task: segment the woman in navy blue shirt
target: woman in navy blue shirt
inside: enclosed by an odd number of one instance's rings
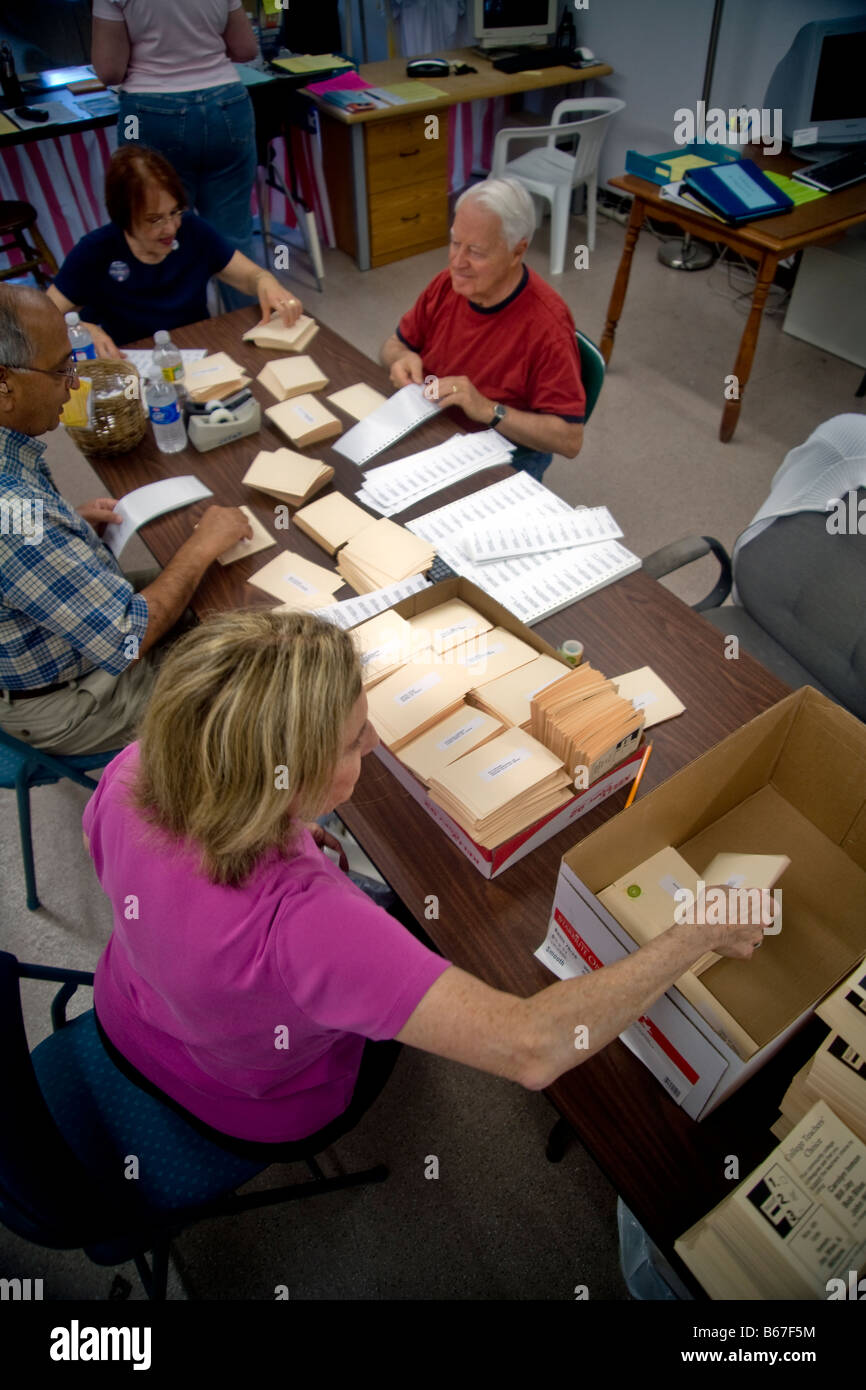
[[[68,255],[47,294],[62,312],[77,308],[92,335],[99,358],[118,357],[118,346],[151,336],[159,329],[171,329],[207,318],[207,284],[212,275],[229,286],[259,299],[264,323],[277,313],[286,324],[292,325],[302,313],[302,304],[270,273],[237,250],[205,220],[186,210],[183,186],[175,170],[160,154],[144,147],[128,145],[115,152],[106,175],[105,201],[112,222],[84,236]]]

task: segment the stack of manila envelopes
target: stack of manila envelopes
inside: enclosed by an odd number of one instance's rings
[[[372,687],[368,694],[369,717],[381,740],[391,751],[396,752],[405,744],[425,733],[431,726],[452,713],[463,703],[471,679],[460,667],[447,663],[430,651],[416,655],[412,660]]]
[[[342,432],[342,426],[337,418],[329,411],[311,394],[303,394],[286,400],[274,406],[267,407],[265,412],[269,419],[298,447],[306,447],[334,437]]]
[[[330,482],[334,475],[334,468],[318,460],[307,457],[287,448],[282,447],[274,451],[259,451],[243,478],[244,483],[293,506],[300,506],[317,491]]]
[[[423,572],[431,567],[435,554],[431,545],[387,518],[382,518],[356,534],[341,550],[338,559],[338,569],[346,581],[360,594],[374,591]]]
[[[373,388],[362,382],[330,394],[327,398],[329,402],[357,421],[364,419],[367,415],[384,404],[387,398]]]
[[[474,639],[469,640],[454,652],[454,662],[465,666],[473,679],[473,694],[486,684],[527,665],[538,657],[538,651],[504,628],[496,627]]]
[[[429,785],[430,778],[437,775],[448,766],[502,732],[504,727],[500,721],[464,703],[452,714],[435,725],[423,735],[407,744],[399,752],[400,761],[421,780]]]
[[[273,318],[267,323],[257,325],[243,334],[243,341],[252,341],[259,347],[276,351],[289,352],[302,352],[318,331],[318,326],[311,317],[302,314],[291,327],[285,325],[281,319]]]
[[[644,729],[648,728],[685,712],[685,706],[673,692],[650,667],[643,667],[611,679],[622,697],[631,701],[635,708],[644,711]]]
[[[530,702],[539,691],[567,674],[568,670],[563,663],[547,655],[536,655],[533,660],[494,680],[488,681],[474,691],[471,702],[511,726],[529,727],[531,713]]]
[[[644,713],[619,694],[614,684],[588,663],[584,663],[575,670],[565,673],[559,682],[539,692],[531,701],[530,731],[560,758],[582,787],[590,785],[638,747],[644,724]]]
[[[334,593],[343,584],[340,576],[291,552],[283,552],[249,578],[248,582],[282,601],[280,607],[288,609],[315,609],[335,604]]]
[[[435,774],[429,780],[429,795],[483,848],[492,849],[567,803],[573,796],[569,778],[560,761],[545,747],[520,729],[509,729]]]
[[[233,394],[248,384],[249,378],[243,368],[224,352],[217,352],[186,365],[184,383],[190,399],[199,404],[212,400],[220,400]]]
[[[360,531],[373,524],[374,518],[366,511],[341,493],[335,491],[296,512],[294,523],[317,544],[334,556],[342,546]]]
[[[491,629],[492,623],[461,599],[453,599],[420,614],[410,620],[411,629],[417,633],[421,645],[431,647],[436,653],[444,653],[480,637]]]
[[[278,401],[283,401],[292,397],[322,389],[328,384],[328,379],[311,357],[303,355],[292,357],[280,358],[266,364],[259,373],[257,379]]]
[[[352,637],[359,654],[364,688],[368,689],[399,669],[412,659],[413,651],[413,634],[409,622],[392,610],[386,610],[356,627],[352,631]]]
[[[244,514],[249,522],[253,532],[252,539],[242,539],[218,557],[219,564],[226,565],[250,556],[264,549],[276,545],[276,541],[246,505],[239,508]]]

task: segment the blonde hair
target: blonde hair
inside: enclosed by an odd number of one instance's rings
[[[347,719],[362,690],[358,657],[349,633],[308,614],[249,611],[214,616],[176,643],[164,658],[140,731],[140,765],[133,792],[134,804],[148,822],[176,838],[192,841],[200,849],[202,870],[213,883],[239,885],[270,850],[288,851],[299,821],[318,816],[341,755]]]

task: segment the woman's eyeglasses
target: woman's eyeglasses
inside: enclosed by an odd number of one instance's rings
[[[150,227],[156,228],[173,221],[180,221],[187,209],[179,207],[166,214],[153,216],[145,216],[143,220]]]

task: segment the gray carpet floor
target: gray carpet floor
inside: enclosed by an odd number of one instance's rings
[[[170,1298],[273,1300],[276,1286],[286,1285],[293,1300],[573,1300],[575,1285],[586,1284],[592,1301],[629,1298],[618,1264],[615,1191],[577,1143],[558,1166],[547,1163],[543,1147],[555,1115],[543,1095],[406,1048],[390,1083],[358,1128],[322,1158],[329,1174],[386,1161],[392,1174],[386,1183],[197,1227],[179,1238],[171,1271]],[[657,262],[657,240],[645,231],[637,247],[626,304],[606,382],[577,460],[555,459],[545,481],[572,504],[607,504],[623,528],[625,544],[641,556],[686,533],[713,534],[729,546],[756,511],[779,464],[823,419],[861,407],[854,395],[862,370],[782,332],[782,291],[772,291],[737,432],[729,445],[717,440],[725,377],[732,369],[748,308],[749,272],[721,265],[694,275],[672,272]],[[111,930],[111,917],[81,843],[80,820],[87,793],[66,782],[31,794],[41,910],[27,912],[13,793],[0,791],[0,944],[24,960],[92,970]],[[325,293],[312,290],[304,253],[292,250],[291,284],[310,312],[374,357],[403,312],[446,260],[439,250],[362,274],[342,252],[326,252]],[[106,1299],[115,1271],[93,1266],[81,1253],[40,1250],[0,1228],[0,1276],[43,1278],[45,1299]],[[583,330],[599,342],[625,231],[618,222],[601,218],[589,268],[569,271],[553,280]],[[59,430],[50,436],[49,461],[61,491],[75,504],[104,492],[87,464]],[[26,1020],[32,1045],[48,1032],[49,986],[30,984],[24,988]],[[714,563],[705,559],[671,583],[691,603],[712,587]],[[547,276],[547,224],[528,252],[528,264]],[[127,568],[141,567],[152,558],[137,538],[123,555]],[[306,1170],[272,1168],[257,1184],[301,1180]],[[543,937],[553,891],[537,904],[539,940]],[[439,1158],[439,1179],[424,1178],[429,1155]],[[585,223],[572,220],[573,244],[585,241]],[[133,1267],[119,1270],[142,1297]]]

